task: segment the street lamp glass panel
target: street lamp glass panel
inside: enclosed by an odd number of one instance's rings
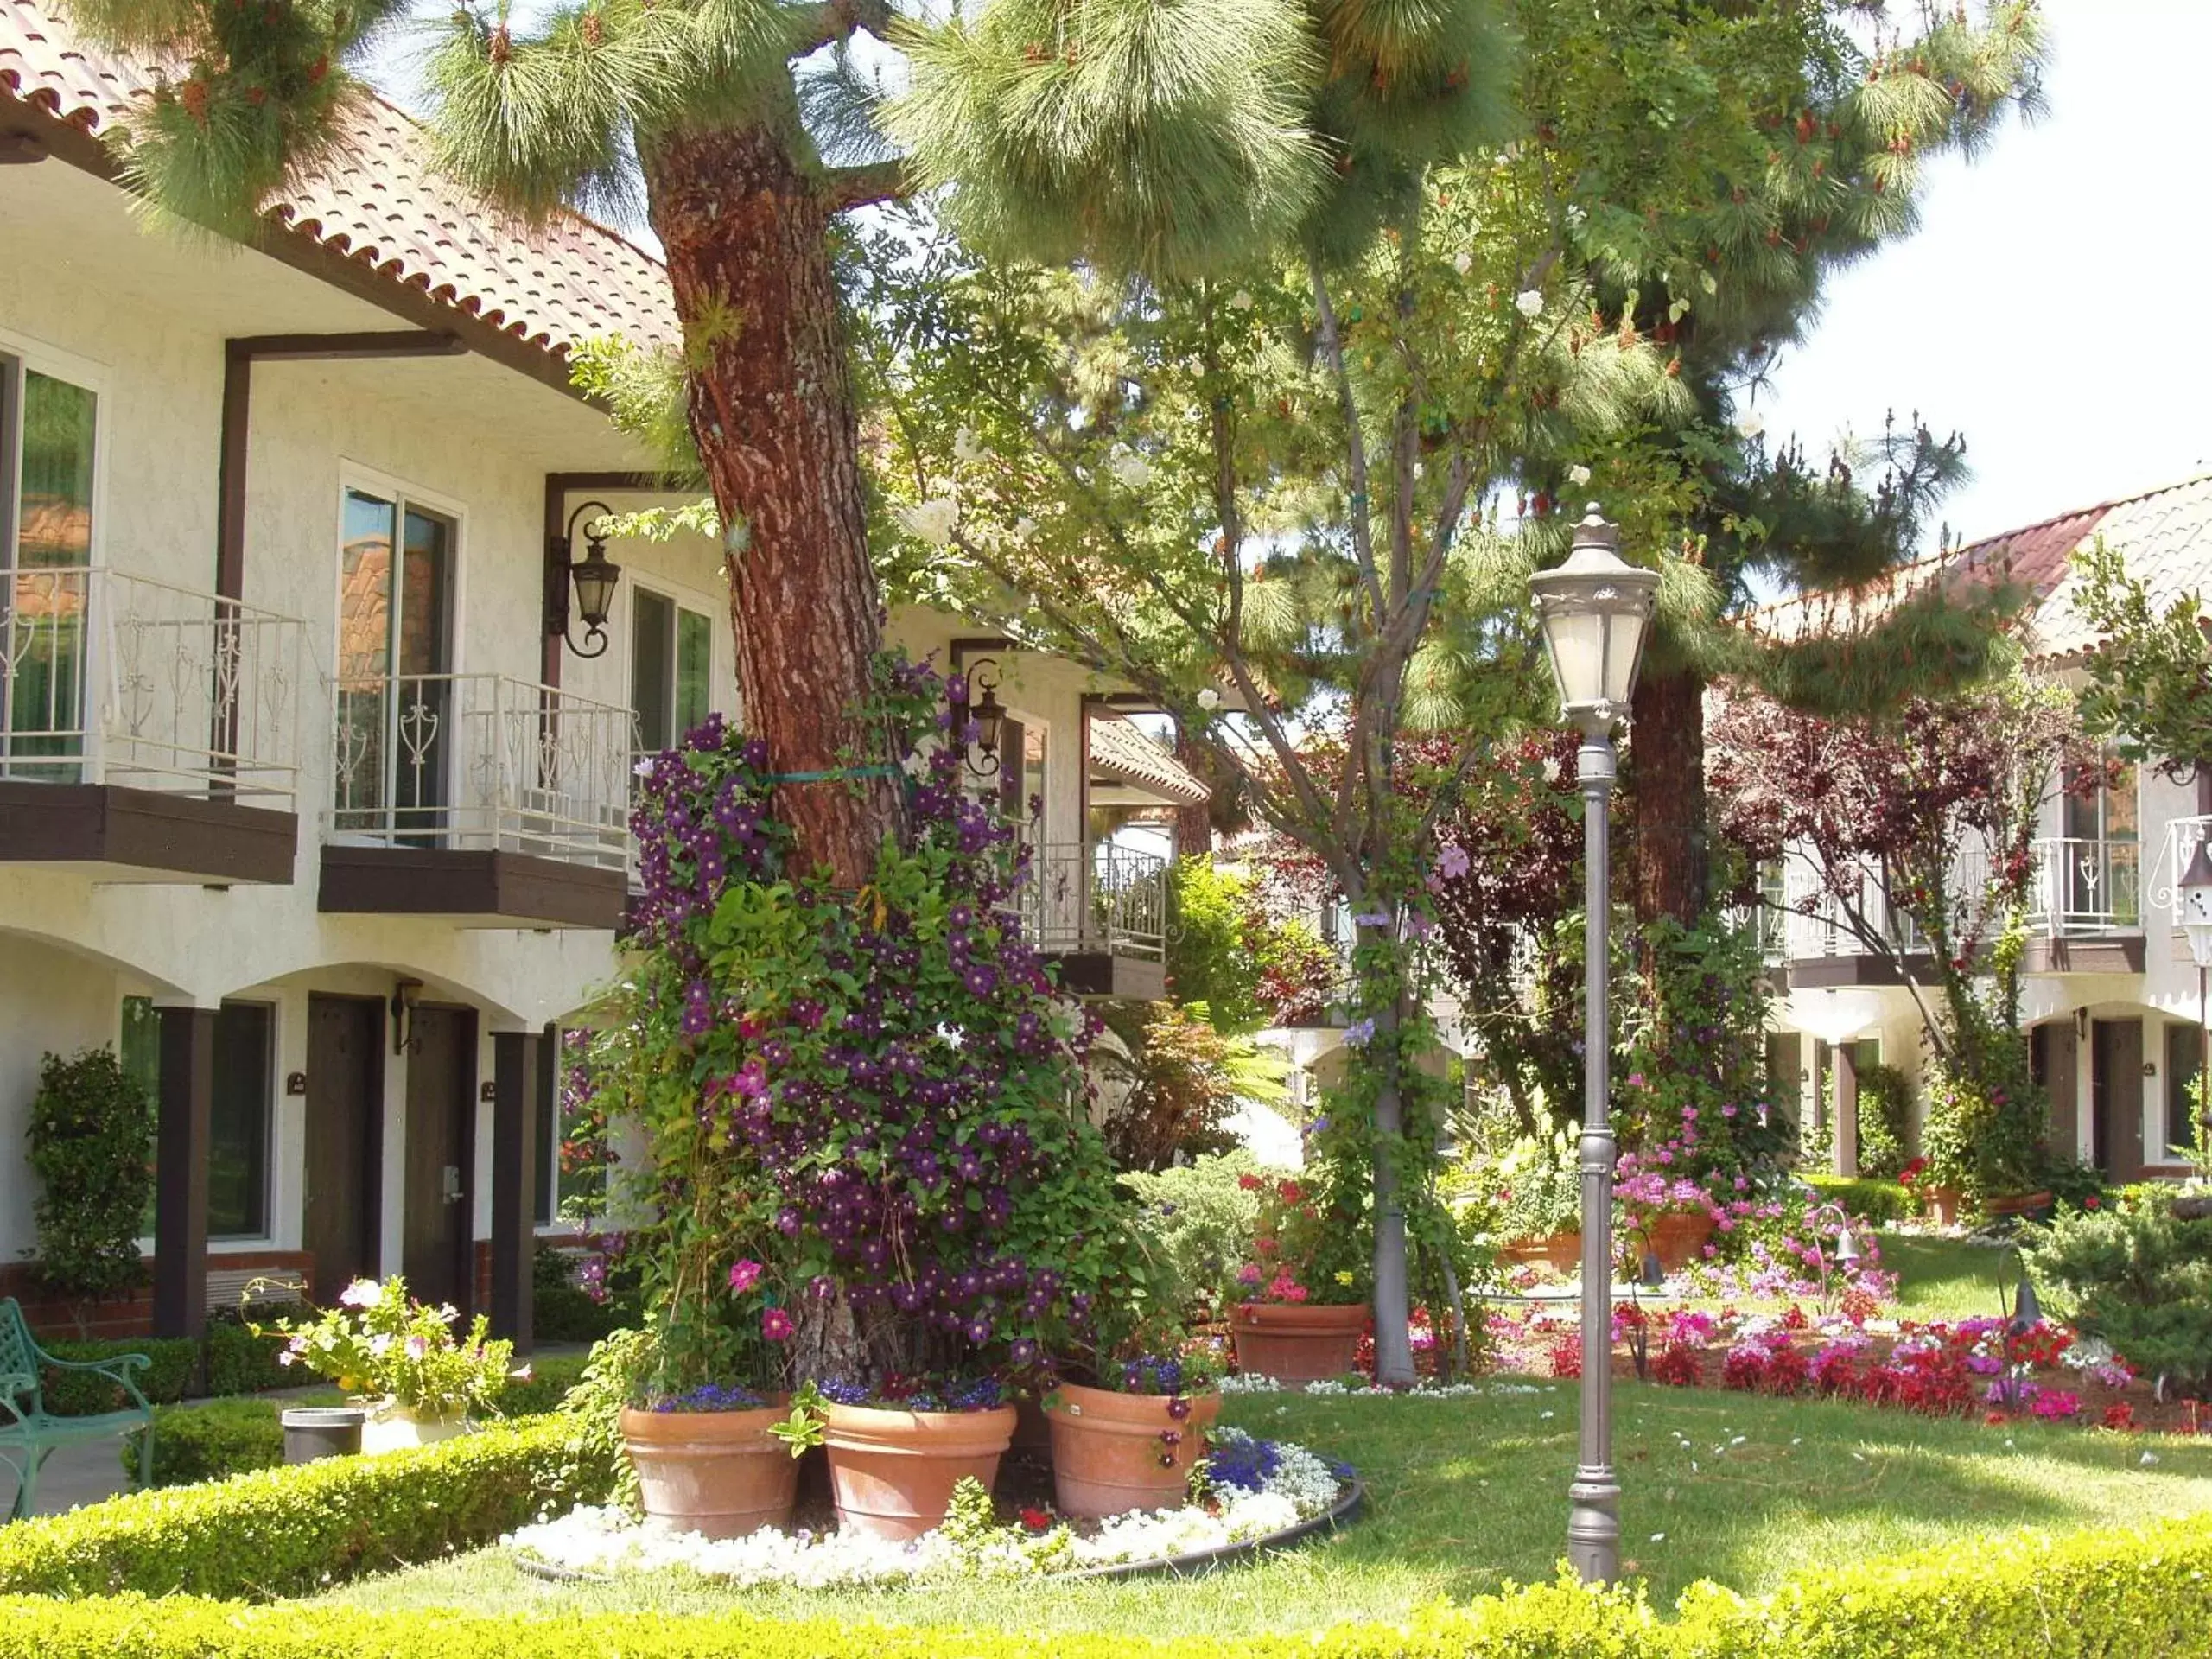
[[[1569,557],[1560,566],[1530,579],[1562,703],[1570,721],[1593,731],[1605,729],[1627,712],[1658,581],[1656,573],[1637,569],[1618,557],[1618,528],[1605,521],[1594,506],[1577,526]]]
[[[570,573],[575,592],[578,613],[588,628],[603,627],[610,613],[613,595],[620,577],[621,569],[606,559],[603,546],[594,541],[585,560],[571,566]]]
[[[1571,708],[1592,702],[1605,695],[1607,620],[1600,613],[1547,605],[1542,618],[1548,652],[1563,707]]]

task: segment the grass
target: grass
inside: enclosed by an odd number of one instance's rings
[[[601,1609],[701,1611],[741,1605],[756,1612],[1036,1630],[1107,1629],[1200,1635],[1315,1627],[1345,1619],[1395,1619],[1423,1602],[1491,1592],[1505,1581],[1549,1578],[1561,1550],[1567,1484],[1575,1458],[1575,1384],[1446,1402],[1243,1396],[1225,1401],[1224,1420],[1350,1459],[1369,1483],[1368,1517],[1307,1548],[1191,1581],[975,1584],[892,1592],[738,1592],[668,1578],[606,1586],[550,1585],[525,1575],[498,1549],[346,1586],[324,1601],[392,1611],[448,1606],[525,1618]],[[1857,1406],[1623,1385],[1616,1396],[1617,1457],[1624,1484],[1624,1555],[1663,1605],[1701,1576],[1758,1593],[1805,1568],[1960,1541],[2026,1524],[2063,1529],[2212,1509],[2212,1444],[2023,1424],[1999,1428]]]
[[[1897,1316],[1919,1319],[1953,1319],[1977,1315],[1998,1315],[2006,1311],[2024,1271],[2018,1252],[2010,1245],[1993,1246],[1953,1237],[1882,1232],[1878,1235],[1883,1268],[1898,1274]]]

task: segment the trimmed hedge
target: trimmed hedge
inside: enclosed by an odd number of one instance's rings
[[[526,1378],[509,1378],[499,1391],[495,1405],[503,1416],[517,1418],[555,1411],[560,1408],[567,1393],[580,1382],[588,1357],[582,1354],[531,1357],[527,1361],[532,1375]]]
[[[118,1339],[55,1339],[40,1344],[54,1358],[69,1361],[103,1361],[133,1353],[146,1355],[151,1363],[147,1370],[132,1372],[132,1380],[152,1404],[171,1403],[187,1397],[196,1381],[200,1345],[190,1338],[122,1338]],[[90,1373],[66,1372],[48,1369],[41,1378],[45,1408],[54,1415],[93,1415],[124,1408],[133,1402],[112,1381]]]
[[[1911,1221],[1922,1214],[1921,1205],[1910,1189],[1893,1180],[1815,1173],[1801,1176],[1816,1192],[1821,1201],[1836,1204],[1850,1217],[1878,1226]]]
[[[2164,1659],[2212,1654],[2212,1516],[2146,1527],[2051,1535],[2034,1532],[1801,1576],[1756,1601],[1703,1584],[1684,1594],[1675,1620],[1663,1622],[1636,1591],[1592,1592],[1565,1583],[1514,1589],[1459,1606],[1430,1607],[1396,1624],[1344,1624],[1317,1631],[1150,1640],[1132,1633],[986,1631],[765,1619],[738,1612],[699,1616],[566,1613],[543,1619],[429,1611],[371,1613],[328,1607],[253,1607],[184,1598],[154,1603],[137,1597],[72,1602],[0,1598],[0,1659],[201,1659],[215,1653],[243,1659],[567,1659],[614,1653],[625,1659],[695,1659],[715,1654],[753,1659],[1128,1659],[1133,1651],[1162,1659],[1949,1659],[1976,1653],[2062,1656],[2156,1655]]]
[[[501,1425],[437,1445],[369,1458],[340,1458],[247,1473],[212,1484],[137,1492],[67,1513],[0,1529],[0,1592],[82,1597],[123,1592],[260,1599],[309,1593],[334,1581],[480,1547],[546,1511],[603,1499],[614,1471],[584,1457],[572,1419],[540,1417]]]
[[[275,1402],[250,1399],[216,1401],[201,1405],[172,1405],[157,1408],[154,1415],[155,1461],[152,1487],[168,1487],[222,1478],[254,1470],[279,1466],[283,1461],[283,1438],[279,1408]],[[134,1435],[118,1444],[118,1458],[125,1474],[135,1485],[139,1473],[140,1437]]]
[[[256,1336],[241,1318],[227,1316],[211,1319],[207,1329],[207,1394],[217,1397],[245,1395],[300,1385],[300,1375],[276,1363],[287,1339],[280,1335]],[[252,1309],[251,1316],[264,1322],[283,1317],[300,1317],[305,1310],[295,1305]]]

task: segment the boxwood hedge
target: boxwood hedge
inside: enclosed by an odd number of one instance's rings
[[[614,1472],[582,1451],[574,1419],[558,1415],[521,1420],[430,1446],[368,1458],[342,1458],[245,1473],[209,1484],[143,1491],[58,1516],[0,1529],[0,1596],[16,1592],[82,1598],[118,1592],[262,1599],[303,1594],[358,1573],[422,1562],[482,1545],[543,1512],[604,1498]]]

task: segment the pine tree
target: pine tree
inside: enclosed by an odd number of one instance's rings
[[[977,179],[970,200],[1019,204],[1003,215],[1007,235],[1094,250],[1123,265],[1191,265],[1243,245],[1304,206],[1318,167],[1313,135],[1298,122],[1314,52],[1300,11],[1268,0],[1082,0],[1075,5],[995,5],[976,29],[904,19],[880,0],[568,0],[526,32],[499,8],[464,3],[433,30],[431,143],[438,164],[496,204],[539,216],[562,205],[642,212],[662,242],[683,334],[687,426],[723,535],[744,717],[783,772],[821,774],[868,759],[875,736],[853,721],[880,631],[849,363],[832,254],[840,215],[931,183]],[[352,67],[404,22],[407,0],[68,0],[75,21],[99,41],[181,67],[129,125],[124,175],[157,213],[251,238],[271,195],[344,145],[349,108],[366,90]],[[887,776],[791,783],[782,803],[805,856],[849,887],[864,882],[899,799]],[[921,89],[893,117],[848,51],[858,32],[913,51]]]
[[[1964,476],[1964,445],[1913,420],[1815,464],[1797,444],[1766,445],[1751,399],[1777,352],[1801,339],[1818,315],[1827,277],[1916,228],[1921,162],[1942,150],[1978,153],[2007,110],[2037,111],[2044,47],[2035,0],[1997,0],[1978,22],[1957,9],[1923,7],[1905,28],[1847,0],[1797,0],[1753,7],[1683,8],[1656,0],[1602,0],[1585,8],[1527,0],[1519,15],[1529,48],[1522,95],[1547,163],[1578,181],[1573,255],[1586,266],[1605,326],[1656,340],[1673,355],[1694,413],[1684,423],[1637,435],[1633,455],[1589,451],[1600,485],[1622,470],[1678,500],[1683,550],[1705,579],[1662,610],[1634,697],[1630,772],[1638,824],[1630,867],[1639,917],[1696,924],[1707,899],[1703,725],[1706,688],[1723,676],[1751,680],[1798,706],[1831,712],[1878,709],[1976,679],[2001,658],[1993,623],[2012,595],[1981,588],[1956,602],[1937,588],[1867,622],[1837,613],[1833,627],[1761,643],[1731,624],[1754,600],[1754,578],[1805,593],[1860,586],[1917,556],[1937,501]],[[1556,467],[1531,480],[1556,494],[1563,486]]]

